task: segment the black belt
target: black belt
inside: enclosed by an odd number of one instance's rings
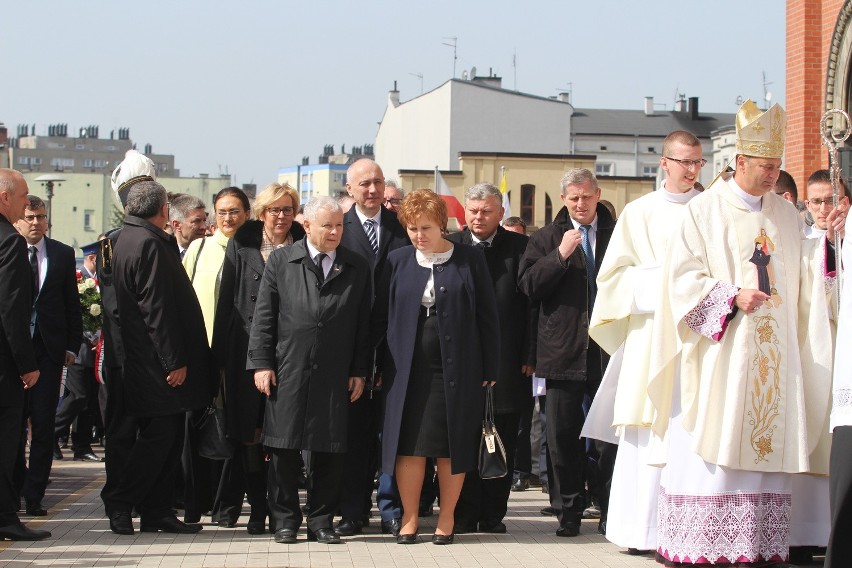
[[[428,318],[436,315],[437,313],[435,305],[428,307],[421,305],[420,310],[421,315]]]

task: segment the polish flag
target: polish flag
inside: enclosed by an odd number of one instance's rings
[[[465,219],[464,208],[455,195],[454,195],[436,167],[435,172],[435,189],[438,194],[447,204],[449,217],[455,217],[458,221],[460,228],[465,226],[466,222]]]

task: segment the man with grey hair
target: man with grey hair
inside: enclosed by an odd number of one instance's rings
[[[169,224],[172,228],[172,233],[176,238],[181,259],[191,243],[194,239],[205,237],[207,225],[207,215],[203,201],[197,197],[187,194],[176,194],[170,199]]]
[[[497,187],[489,183],[479,183],[465,191],[465,219],[467,227],[463,231],[449,235],[448,240],[478,247],[484,254],[496,296],[500,326],[500,346],[499,376],[494,392],[495,425],[502,436],[510,471],[513,466],[521,413],[532,406],[531,383],[529,377],[532,373],[531,332],[536,313],[530,311],[528,297],[516,286],[520,262],[528,243],[528,237],[505,230],[500,224],[503,214],[502,195]],[[504,521],[512,480],[511,474],[500,478],[483,480],[476,475],[467,475],[455,511],[455,533],[475,532],[506,533]]]
[[[51,536],[51,532],[31,529],[21,523],[17,513],[21,501],[14,491],[13,475],[20,438],[25,392],[37,384],[40,374],[38,361],[30,334],[31,309],[33,304],[34,278],[28,258],[26,242],[12,224],[22,218],[27,204],[28,186],[22,174],[14,170],[2,168],[0,172],[0,329],[0,415],[0,486],[0,539],[19,540],[42,540]]]
[[[301,450],[311,450],[311,465],[308,474],[312,490],[308,519],[308,539],[327,544],[341,543],[332,525],[344,476],[344,458],[347,447],[349,407],[361,397],[370,367],[370,313],[373,294],[370,265],[364,258],[340,245],[343,228],[343,212],[334,197],[318,196],[310,199],[304,208],[306,237],[290,246],[275,250],[269,257],[260,286],[249,340],[247,369],[254,370],[255,387],[268,396],[261,439],[270,456],[268,506],[275,542],[294,543],[303,518],[299,503],[298,481]]]
[[[137,418],[138,434],[129,452],[121,478],[110,496],[110,528],[116,534],[134,534],[130,514],[133,506],[139,507],[141,530],[147,532],[195,533],[201,530],[201,525],[188,525],[178,520],[173,511],[175,476],[182,450],[185,412],[206,407],[217,385],[208,366],[210,357],[203,319],[198,301],[180,261],[175,240],[162,229],[167,223],[169,206],[165,189],[156,181],[142,181],[133,184],[127,192],[125,224],[112,256],[113,273],[121,324],[120,333],[125,352],[123,398],[127,413]]]
[[[557,512],[560,525],[556,536],[578,536],[585,504],[584,491],[585,453],[580,433],[584,422],[583,399],[594,397],[608,362],[608,356],[588,335],[589,322],[596,295],[596,276],[614,228],[613,216],[599,202],[601,194],[595,175],[588,169],[569,170],[561,180],[561,196],[564,206],[550,224],[533,234],[521,263],[519,285],[532,301],[540,305],[537,336],[536,375],[546,379],[546,412],[548,424],[560,426],[547,429],[548,456],[548,476],[551,505]],[[601,507],[601,520],[597,530],[605,534],[609,487],[617,446],[604,442],[595,442],[599,454],[597,475],[589,475],[590,491],[597,496]]]
[[[384,204],[386,208],[396,213],[399,211],[404,197],[404,191],[401,189],[396,181],[391,179],[385,179]]]

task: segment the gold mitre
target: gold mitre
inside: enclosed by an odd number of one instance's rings
[[[782,158],[784,151],[786,124],[786,114],[783,108],[777,103],[766,111],[761,111],[755,103],[749,99],[739,109],[736,116],[736,153],[750,156],[772,158]]]

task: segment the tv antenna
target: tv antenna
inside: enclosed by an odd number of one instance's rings
[[[422,73],[410,73],[408,74],[416,77],[420,79],[421,89],[421,93],[422,95],[424,90],[423,85],[423,79],[424,77]]]
[[[770,85],[774,83],[766,81],[766,75],[765,71],[762,72],[763,82],[763,88],[764,94],[765,108],[768,108],[772,97],[772,93],[766,88]]]
[[[453,48],[453,78],[455,78],[456,74],[457,50],[457,46],[458,38],[454,36],[455,37],[444,37],[443,39],[447,40],[451,40],[451,42],[442,42],[442,45],[448,46]]]

